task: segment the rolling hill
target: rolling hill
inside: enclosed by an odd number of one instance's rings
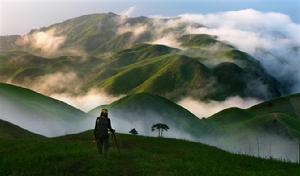
[[[277,158],[283,158],[295,161],[294,154],[298,149],[298,142],[294,139],[299,137],[299,118],[294,116],[295,113],[289,109],[297,104],[289,103],[292,102],[297,103],[298,95],[295,95],[272,100],[245,110],[236,108],[227,109],[216,114],[206,119],[199,119],[194,115],[185,109],[171,101],[160,96],[147,93],[130,94],[106,106],[109,110],[113,128],[116,128],[118,132],[128,133],[134,127],[141,135],[152,136],[156,136],[156,133],[151,131],[151,126],[156,123],[166,123],[171,129],[164,136],[175,138],[187,139],[195,141],[202,142],[219,147],[226,150],[234,152],[246,153],[251,155],[270,156]],[[48,136],[54,136],[81,131],[93,128],[95,120],[103,106],[94,109],[87,114],[76,109],[64,103],[37,93],[27,89],[1,83],[0,86],[1,104],[1,115],[4,120],[11,122],[36,133]],[[273,111],[263,107],[272,101]],[[257,151],[256,146],[259,139],[260,151]],[[269,146],[273,146],[271,151]],[[281,149],[286,147],[286,151]]]
[[[222,111],[208,118],[208,120],[221,125],[234,127],[238,131],[245,128],[252,129],[252,132],[257,132],[262,131],[276,134],[277,133],[285,134],[286,136],[291,138],[296,137],[300,137],[300,118],[298,110],[300,99],[300,94],[295,94],[287,96],[273,99],[254,106],[248,109],[230,108]]]
[[[229,153],[203,144],[173,139],[136,136],[121,134],[116,134],[121,148],[121,153],[117,153],[112,142],[109,158],[105,159],[98,155],[93,138],[92,131],[82,133],[54,138],[34,140],[0,140],[0,174],[3,175],[54,175],[133,175],[214,175],[262,175],[266,176],[293,175],[300,175],[299,164],[286,163],[269,159],[263,159],[242,155]],[[21,146],[23,150],[19,150]]]
[[[44,135],[49,136],[59,135],[68,133],[81,131],[85,128],[78,125],[78,123],[84,120],[86,116],[85,113],[69,105],[62,102],[27,89],[8,84],[0,83],[0,97],[1,101],[0,105],[1,111],[1,119],[13,123],[33,132]]]
[[[89,57],[84,60],[74,56],[62,56],[50,59],[39,56],[35,56],[25,52],[10,51],[1,53],[0,58],[1,78],[3,82],[9,82],[27,87],[43,93],[47,95],[65,93],[78,95],[93,90],[104,90],[110,94],[116,96],[133,93],[148,92],[162,96],[172,100],[177,101],[184,97],[189,96],[201,100],[223,100],[230,96],[253,97],[264,99],[280,95],[280,86],[278,82],[264,71],[258,62],[248,55],[244,53],[235,51],[242,56],[235,56],[230,62],[220,59],[218,64],[212,65],[207,61],[217,63],[213,59],[202,57],[192,57],[185,55],[181,50],[161,45],[139,44],[131,48],[117,52],[112,56],[101,58]],[[257,86],[265,91],[257,91],[252,88]],[[65,75],[68,79],[60,79],[60,75]],[[62,83],[54,84],[52,80]],[[41,86],[43,84],[50,86],[46,87]]]
[[[129,18],[110,13],[86,15],[71,19],[45,27],[33,30],[24,36],[0,36],[0,41],[3,46],[0,53],[0,81],[24,86],[47,95],[65,93],[74,95],[83,94],[91,90],[104,90],[113,95],[120,95],[144,92],[149,92],[176,101],[186,96],[201,100],[223,100],[230,96],[255,97],[263,100],[280,96],[285,89],[281,84],[265,71],[259,62],[248,54],[237,49],[224,41],[220,41],[217,37],[203,34],[188,34],[184,31],[187,27],[202,26],[197,24],[182,22],[171,25],[173,19],[160,19],[144,17],[137,17]],[[60,75],[66,75],[68,81],[56,85],[51,84],[46,90],[36,85],[50,84],[47,80],[57,79]],[[177,45],[164,46],[155,42],[165,36],[174,36]],[[16,48],[12,43],[15,42]]]
[[[270,100],[254,106],[248,109],[230,108],[217,113],[206,119],[206,123],[210,124],[214,128],[210,131],[210,135],[214,136],[216,141],[207,140],[209,143],[229,151],[237,151],[254,155],[266,156],[270,156],[277,158],[293,158],[299,149],[300,127],[300,120],[297,113],[298,107],[299,94],[296,94],[288,96],[282,97]],[[285,155],[281,151],[286,151]]]
[[[156,123],[164,123],[168,125],[170,129],[166,134],[166,136],[178,138],[195,139],[194,136],[196,136],[204,126],[196,116],[185,109],[169,100],[159,96],[147,93],[140,93],[138,94],[133,94],[120,99],[116,101],[109,105],[97,107],[89,112],[89,115],[95,117],[99,116],[100,109],[104,107],[109,109],[110,116],[112,120],[112,125],[117,129],[121,131],[126,133],[133,128],[136,128],[140,134],[151,136],[156,135],[156,133],[151,132],[151,126]]]
[[[42,138],[42,136],[37,134],[35,134],[31,132],[13,124],[6,121],[0,119],[0,139],[29,139],[38,138]]]
[[[165,135],[169,137],[185,139],[206,143],[210,145],[216,146],[225,150],[233,152],[245,153],[251,155],[291,160],[296,161],[295,155],[298,151],[298,139],[300,136],[300,120],[296,117],[292,115],[293,113],[288,107],[294,105],[285,104],[289,98],[297,98],[298,94],[269,101],[271,102],[277,102],[274,106],[274,110],[268,109],[264,110],[264,103],[255,106],[248,109],[230,108],[222,111],[206,119],[199,119],[185,109],[162,97],[147,93],[140,93],[127,96],[109,105],[99,107],[89,112],[90,116],[95,117],[99,115],[100,109],[104,107],[109,109],[113,127],[117,129],[121,132],[126,133],[134,127],[140,134],[150,136],[156,135],[156,133],[151,133],[151,126],[156,123],[164,123],[170,126],[170,130]],[[275,108],[277,103],[278,106],[284,107],[288,111],[280,110]],[[262,107],[259,114],[257,107]]]

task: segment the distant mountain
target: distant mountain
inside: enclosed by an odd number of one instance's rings
[[[0,119],[0,139],[27,139],[38,138],[42,138],[42,136],[37,134],[35,134],[20,127],[6,121]]]
[[[87,118],[85,113],[69,105],[62,102],[27,89],[7,84],[0,83],[0,100],[1,98],[0,106],[1,110],[0,115],[2,120],[5,120],[12,123],[20,126],[35,133],[36,133],[48,136],[52,136],[70,133],[73,132],[77,132],[82,130],[88,128],[82,124],[78,125]]]
[[[280,84],[271,76],[266,73],[257,61],[245,53],[233,49],[226,51],[226,54],[232,54],[231,62],[227,59],[223,61],[219,57],[218,64],[213,65],[208,62],[218,63],[212,59],[201,57],[193,57],[185,55],[185,51],[161,45],[139,44],[131,48],[117,52],[108,58],[104,58],[88,57],[85,61],[75,56],[62,56],[50,59],[39,56],[35,56],[25,52],[14,51],[4,52],[0,53],[1,67],[1,77],[2,81],[18,84],[40,91],[48,95],[52,93],[66,93],[81,94],[91,89],[106,90],[109,94],[116,95],[145,92],[149,92],[160,95],[175,101],[187,96],[202,100],[210,99],[217,100],[223,100],[231,96],[254,97],[262,99],[279,96],[280,94]],[[57,74],[71,75],[70,83],[63,82],[56,85],[51,84],[46,90],[38,90],[41,84],[48,84],[48,80],[52,80]]]
[[[10,35],[6,36],[0,36],[0,51],[12,50],[17,49],[20,47],[17,44],[17,40],[21,39],[21,36],[19,35]]]
[[[201,24],[188,23],[183,21],[174,23],[174,18],[161,19],[144,17],[137,17],[129,18],[111,13],[85,15],[71,19],[32,31],[24,36],[2,36],[0,40],[2,47],[0,54],[0,81],[21,85],[41,92],[47,95],[60,93],[77,94],[83,94],[90,90],[104,90],[113,95],[149,92],[160,95],[175,101],[187,96],[202,100],[212,99],[217,100],[223,100],[230,96],[255,97],[263,100],[282,95],[282,86],[272,76],[265,72],[260,63],[248,54],[240,51],[224,41],[220,41],[217,37],[203,34],[186,34],[185,27],[201,26]],[[38,85],[43,84],[57,75],[67,75],[71,77],[72,81],[51,86],[45,90],[41,90]],[[168,46],[155,44],[157,40],[161,40],[168,36],[173,36],[173,42]]]
[[[265,99],[271,97],[280,95],[279,88],[279,83],[272,77],[265,72],[257,61],[247,54],[235,49],[226,51],[226,54],[233,54],[231,61],[223,61],[219,58],[219,64],[212,65],[207,62],[214,62],[213,59],[200,57],[192,57],[184,55],[185,51],[171,51],[167,47],[155,48],[156,50],[160,49],[160,51],[164,49],[168,52],[159,56],[150,57],[140,56],[148,50],[153,52],[153,46],[147,45],[143,47],[136,47],[132,49],[121,52],[113,61],[117,66],[109,65],[113,69],[118,69],[119,71],[98,84],[98,87],[104,88],[110,93],[115,95],[142,92],[149,92],[163,96],[174,100],[189,96],[200,99],[206,99],[223,100],[228,97],[238,95],[244,97],[250,96]],[[125,63],[126,59],[143,58],[133,62],[129,65]],[[255,88],[264,89],[264,92]]]

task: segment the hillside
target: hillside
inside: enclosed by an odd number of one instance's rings
[[[8,84],[0,83],[0,95],[1,101],[0,105],[1,111],[1,116],[2,120],[6,120],[36,133],[51,136],[59,134],[64,134],[79,131],[85,128],[80,127],[77,123],[82,121],[86,117],[85,113],[67,104],[52,98],[43,95],[35,92],[31,90],[23,88]]]
[[[250,110],[257,114],[274,113],[284,113],[297,118],[300,119],[300,94],[295,94],[287,96],[286,96],[273,99],[254,106],[250,108]]]
[[[277,158],[287,158],[295,160],[295,155],[299,148],[300,126],[300,120],[298,114],[298,106],[299,94],[295,94],[288,96],[282,97],[270,100],[254,106],[248,109],[230,108],[215,114],[205,120],[207,124],[214,125],[213,129],[210,131],[210,135],[214,137],[216,141],[208,140],[208,143],[230,151],[239,151],[253,155],[270,156]]]
[[[18,35],[9,35],[7,36],[0,36],[0,51],[13,50],[18,48],[16,41],[22,37]]]
[[[156,135],[156,133],[151,132],[151,125],[158,123],[164,123],[168,125],[170,129],[165,135],[170,137],[181,138],[194,139],[194,136],[197,136],[200,131],[204,128],[203,124],[199,123],[200,120],[194,115],[187,110],[169,100],[159,96],[147,93],[140,93],[138,94],[133,94],[120,99],[105,107],[109,109],[110,117],[111,117],[113,126],[117,129],[123,132],[127,133],[131,128],[136,128],[140,134],[151,136]],[[100,110],[103,106],[90,110],[89,115],[95,117],[99,116]]]
[[[41,138],[42,136],[35,134],[20,127],[6,121],[0,119],[0,139],[26,139],[37,138]]]
[[[248,54],[239,50],[224,41],[220,41],[217,37],[203,34],[187,34],[186,28],[190,27],[201,26],[201,24],[188,23],[182,22],[171,25],[173,18],[161,19],[142,17],[129,18],[110,13],[86,15],[74,18],[42,28],[33,30],[24,36],[2,36],[0,41],[6,49],[2,49],[0,53],[0,81],[24,86],[47,95],[65,93],[74,95],[83,94],[91,90],[104,90],[112,95],[126,95],[134,93],[147,92],[159,95],[172,100],[177,101],[184,97],[189,96],[199,100],[224,100],[229,96],[255,97],[263,100],[280,96],[285,90],[283,86],[263,69],[262,65],[254,58]],[[166,36],[174,36],[176,45],[165,46],[156,41]],[[63,83],[56,86],[48,80],[57,79],[62,74],[69,79],[62,79]],[[41,84],[51,84],[48,88],[40,87]],[[12,40],[17,46],[13,48]]]
[[[270,113],[272,112],[258,114],[251,110],[255,107],[248,109],[230,108],[222,111],[206,119],[199,119],[185,109],[162,97],[146,93],[140,93],[127,96],[109,105],[99,107],[89,112],[90,116],[95,117],[99,115],[100,109],[104,107],[109,109],[110,116],[113,127],[126,134],[130,129],[135,128],[140,134],[147,135],[157,135],[151,131],[151,126],[156,123],[164,123],[170,126],[170,130],[164,134],[169,137],[176,138],[187,139],[204,143],[218,147],[228,151],[244,153],[251,155],[277,158],[296,161],[295,155],[298,151],[298,141],[297,139],[300,135],[300,120],[291,115],[280,112]],[[285,102],[281,102],[281,106],[284,106]],[[282,100],[286,100],[287,97],[283,97]],[[288,97],[298,97],[296,95]],[[256,148],[259,144],[259,150]],[[275,101],[279,101],[277,98]],[[257,105],[259,108],[261,105]]]
[[[123,50],[108,58],[102,58],[90,57],[83,61],[79,58],[74,56],[63,56],[50,59],[39,56],[35,56],[25,52],[19,52],[13,51],[0,53],[1,71],[2,75],[0,77],[4,82],[10,82],[30,88],[43,93],[47,95],[65,93],[78,95],[86,92],[92,89],[101,90],[103,89],[111,95],[119,95],[144,92],[148,92],[162,96],[177,101],[186,96],[194,97],[195,99],[206,100],[210,99],[217,100],[223,100],[230,96],[255,97],[262,99],[280,95],[277,81],[262,70],[260,65],[252,58],[245,55],[237,58],[237,63],[217,61],[220,63],[213,66],[206,63],[208,59],[200,57],[191,57],[184,55],[177,49],[161,45],[140,44],[129,49]],[[252,86],[261,84],[267,90],[268,94],[258,91],[253,91]],[[48,80],[55,80],[63,82],[58,86]],[[58,78],[63,74],[70,79]],[[49,85],[46,89],[43,84]]]
[[[117,152],[112,142],[109,158],[105,159],[98,155],[93,140],[92,131],[79,134],[41,140],[12,140],[8,141],[4,140],[0,140],[0,152],[1,156],[0,163],[0,175],[46,175],[127,175],[214,175],[262,175],[266,176],[293,175],[300,175],[299,165],[271,160],[262,159],[241,155],[228,153],[219,149],[198,143],[164,138],[154,138],[138,136],[124,135],[116,135],[121,148],[121,153]],[[27,150],[19,150],[20,145]]]
[[[236,130],[238,131],[246,127],[254,132],[259,132],[260,130],[267,131],[271,133],[282,133],[291,138],[300,136],[300,118],[298,110],[300,99],[300,94],[291,95],[270,100],[254,106],[248,109],[230,108],[222,111],[208,118],[209,121],[215,122],[221,125],[225,125],[237,128]],[[240,126],[235,126],[238,124]]]

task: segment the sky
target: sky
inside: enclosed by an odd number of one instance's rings
[[[113,12],[119,14],[124,13],[131,16],[154,16],[158,15],[163,16],[175,16],[187,13],[199,13],[204,14],[228,11],[235,11],[249,8],[264,12],[278,12],[288,15],[295,23],[300,23],[300,0],[196,0],[146,0],[137,0],[133,1],[127,0],[51,0],[0,0],[0,35],[25,34],[31,30],[66,20],[70,18],[93,13]]]

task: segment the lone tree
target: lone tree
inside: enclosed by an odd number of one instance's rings
[[[152,131],[158,130],[158,137],[162,137],[163,131],[167,131],[169,128],[166,124],[158,123],[156,125],[155,123],[152,127]]]
[[[138,135],[138,133],[136,129],[134,128],[130,130],[129,133],[133,135]]]

